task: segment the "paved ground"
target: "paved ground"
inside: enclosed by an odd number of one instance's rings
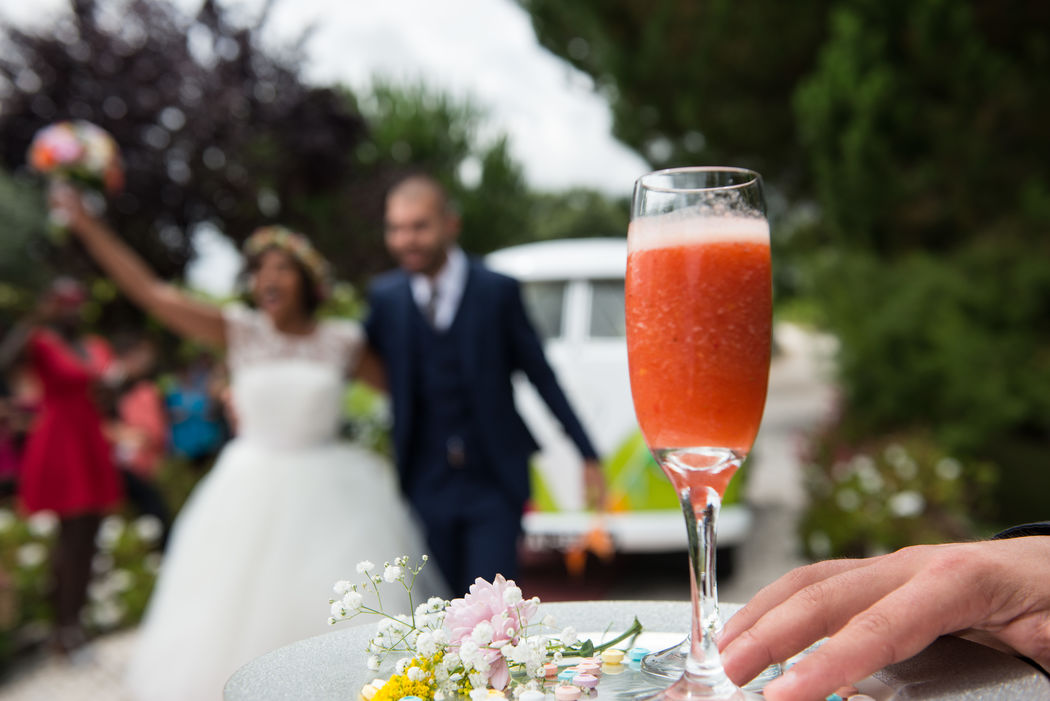
[[[798,457],[801,435],[815,427],[827,415],[833,396],[828,377],[833,346],[832,340],[807,334],[790,325],[777,327],[778,354],[772,365],[769,396],[746,494],[754,510],[753,533],[735,554],[732,575],[719,581],[721,600],[742,603],[766,584],[800,563],[794,525],[804,503]],[[580,581],[567,580],[557,558],[531,557],[520,579],[524,590],[547,600],[600,598],[607,599],[685,599],[688,595],[687,569],[683,554],[619,557],[610,564],[593,563]],[[135,631],[125,631],[96,640],[77,661],[61,662],[41,654],[21,661],[0,685],[0,701],[129,701],[119,684],[124,664],[135,642]]]

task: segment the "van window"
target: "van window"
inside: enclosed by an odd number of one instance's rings
[[[563,333],[564,300],[567,283],[563,281],[543,281],[541,282],[528,282],[523,284],[524,303],[531,319],[542,340],[560,337]]]
[[[589,336],[599,338],[623,338],[625,334],[625,319],[624,280],[596,280],[591,282],[592,292],[592,297],[589,330]]]

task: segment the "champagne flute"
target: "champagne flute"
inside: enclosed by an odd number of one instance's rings
[[[688,530],[692,612],[691,633],[682,675],[673,685],[655,695],[662,699],[751,699],[728,679],[722,669],[715,638],[719,625],[715,576],[715,525],[723,493],[752,446],[764,410],[770,361],[772,302],[769,233],[760,175],[744,168],[697,168],[664,169],[641,177],[635,186],[629,232],[626,283],[627,342],[632,396],[639,424],[651,452],[678,492]]]

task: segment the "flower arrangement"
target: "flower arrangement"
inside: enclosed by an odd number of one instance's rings
[[[339,598],[331,600],[330,625],[368,613],[381,617],[374,637],[367,643],[368,667],[377,672],[390,654],[405,655],[396,662],[393,675],[387,680],[371,682],[361,692],[367,701],[395,701],[412,695],[424,701],[450,699],[475,691],[538,688],[552,665],[558,665],[564,658],[592,656],[642,632],[637,618],[630,628],[612,640],[596,646],[590,640],[580,641],[575,630],[568,626],[557,635],[542,633],[543,628],[553,632],[555,623],[551,615],[535,621],[540,601],[538,597],[526,599],[516,583],[498,574],[491,583],[479,577],[463,597],[448,601],[435,596],[413,607],[412,590],[416,578],[428,559],[424,555],[419,566],[410,566],[407,556],[398,558],[378,572],[373,562],[359,562],[357,572],[364,577],[360,583],[339,580],[333,588]],[[389,614],[382,609],[382,584],[398,584],[407,592],[410,614]],[[365,603],[374,598],[376,606]]]
[[[110,134],[94,124],[86,121],[79,120],[54,123],[38,131],[31,143],[28,153],[28,162],[33,169],[46,176],[67,181],[109,194],[115,194],[124,187],[124,173],[118,146]]]
[[[331,282],[331,272],[329,264],[305,236],[280,225],[258,227],[248,238],[243,245],[243,252],[250,259],[258,256],[268,249],[275,248],[286,252],[295,258],[306,270],[315,286],[318,297],[323,300],[329,298]]]

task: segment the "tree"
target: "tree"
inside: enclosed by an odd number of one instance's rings
[[[111,132],[121,146],[127,172],[127,188],[110,203],[108,215],[116,227],[163,276],[177,276],[192,254],[191,236],[196,225],[210,222],[238,242],[259,224],[275,220],[307,230],[323,247],[343,234],[337,203],[354,186],[352,152],[365,134],[364,122],[334,90],[304,85],[297,68],[301,56],[294,46],[274,54],[262,50],[258,35],[267,18],[265,11],[255,26],[235,25],[217,0],[206,0],[195,18],[182,17],[168,2],[71,0],[71,12],[48,34],[31,33],[13,26],[0,27],[6,49],[0,60],[0,164],[21,173],[28,144],[39,127],[63,119],[89,119]],[[343,247],[342,273],[354,272],[361,259],[352,245]]]
[[[794,87],[811,69],[826,30],[825,18],[833,0],[809,0],[787,3],[776,0],[704,0],[586,0],[568,3],[557,0],[519,0],[530,14],[540,44],[592,77],[613,108],[615,136],[645,156],[655,167],[707,163],[753,166],[782,189],[797,190],[804,182],[804,164],[790,107]]]
[[[398,85],[378,77],[358,100],[357,105],[371,127],[368,137],[356,151],[363,163],[372,167],[372,179],[386,187],[407,173],[422,170],[439,179],[447,189],[463,220],[462,244],[472,253],[483,254],[501,247],[530,240],[533,236],[529,194],[521,167],[511,156],[505,134],[496,134],[486,138],[480,134],[484,111],[468,99],[458,99],[420,83]],[[381,193],[372,200],[380,219],[382,200]]]
[[[795,102],[799,130],[810,164],[827,235],[840,248],[873,250],[890,256],[919,249],[950,251],[977,238],[1010,237],[1031,241],[1042,239],[1050,222],[1050,135],[1044,125],[1050,108],[1050,87],[1044,79],[1050,69],[1050,42],[1045,38],[1050,12],[1042,2],[956,2],[949,0],[906,1],[856,0],[842,4],[833,14],[831,34],[821,51],[816,70],[798,85]]]

